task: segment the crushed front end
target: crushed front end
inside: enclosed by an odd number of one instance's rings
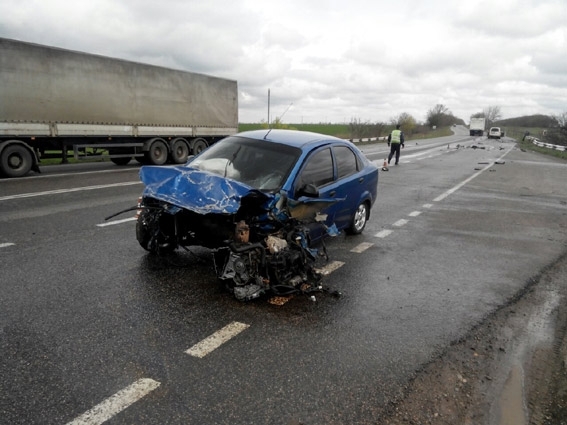
[[[315,262],[326,253],[311,247],[314,237],[319,240],[322,234],[336,234],[336,228],[327,228],[323,222],[316,219],[316,212],[333,201],[313,199],[302,202],[287,199],[286,193],[268,194],[253,189],[245,185],[193,170],[177,170],[173,166],[167,171],[157,166],[159,177],[145,179],[146,188],[139,202],[136,235],[141,246],[151,252],[162,254],[173,251],[178,247],[203,246],[214,250],[215,268],[218,276],[238,300],[247,301],[268,293],[279,295],[295,293],[308,293],[322,289],[320,275],[315,270]],[[200,183],[188,185],[188,181]],[[169,173],[169,179],[163,173]]]

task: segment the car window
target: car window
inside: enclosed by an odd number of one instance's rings
[[[335,146],[333,149],[337,165],[339,179],[355,173],[358,171],[357,160],[356,156],[352,150],[345,146]]]
[[[318,187],[322,186],[334,180],[333,162],[330,148],[326,148],[316,152],[308,158],[307,162],[300,175],[300,186],[303,186],[307,184],[312,184]]]
[[[287,145],[237,137],[229,137],[213,145],[187,165],[191,167],[210,172],[242,182],[254,188],[267,192],[272,192],[280,189],[300,154],[300,150]]]

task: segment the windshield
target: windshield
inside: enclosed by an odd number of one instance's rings
[[[204,171],[211,172],[246,184],[256,189],[266,192],[275,192],[280,189],[288,175],[301,153],[300,149],[282,144],[246,138],[231,136],[216,143],[190,162],[188,166]]]

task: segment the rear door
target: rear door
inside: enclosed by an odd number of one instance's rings
[[[358,205],[365,182],[365,178],[360,171],[362,167],[356,155],[348,146],[340,145],[329,145],[314,151],[307,159],[298,176],[294,185],[295,193],[306,184],[311,184],[316,187],[319,193],[319,199],[332,199],[337,202],[321,211],[328,215],[326,225],[336,224],[339,229],[347,227]]]
[[[335,205],[334,219],[337,226],[341,229],[348,227],[359,203],[366,186],[365,177],[361,171],[363,167],[356,155],[348,146],[338,145],[332,147],[332,152],[336,170],[336,181],[334,185],[334,196],[343,200]]]

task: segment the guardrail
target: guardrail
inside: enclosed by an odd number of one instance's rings
[[[531,141],[535,145],[541,147],[558,150],[561,151],[567,151],[567,146],[557,145],[541,142],[540,140],[532,136],[528,136],[527,135],[526,140]]]
[[[370,137],[358,139],[346,139],[354,143],[365,142],[378,141],[383,140],[387,140],[388,137],[386,136],[382,136],[378,137]]]

